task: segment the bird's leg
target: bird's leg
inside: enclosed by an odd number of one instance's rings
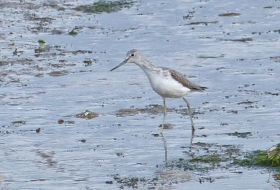
[[[187,104],[189,114],[191,122],[192,127],[192,131],[194,131],[195,130],[193,121],[192,116],[192,114],[190,104],[183,96],[183,99]]]
[[[164,124],[166,116],[166,107],[165,98],[163,98],[164,110],[164,115],[162,123],[161,134],[163,132]]]

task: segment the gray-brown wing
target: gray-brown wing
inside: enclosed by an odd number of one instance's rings
[[[194,91],[205,91],[203,90],[207,89],[207,87],[203,87],[195,84],[189,81],[185,76],[178,72],[174,70],[170,69],[169,70],[170,72],[172,77],[179,82],[184,86]]]

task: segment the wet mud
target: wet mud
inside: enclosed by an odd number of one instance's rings
[[[88,1],[59,0],[45,1],[13,0],[0,3],[1,18],[0,47],[1,56],[0,65],[0,148],[0,190],[11,189],[183,189],[232,189],[279,189],[280,185],[277,169],[269,166],[250,165],[245,166],[243,160],[256,151],[263,153],[279,143],[280,106],[279,99],[280,54],[279,1],[226,1],[222,3],[209,0],[197,1]],[[191,104],[196,131],[192,134],[188,110],[183,100],[177,99],[167,99],[167,110],[166,123],[162,135],[159,128],[163,118],[162,98],[153,91],[145,74],[135,64],[128,64],[113,72],[109,70],[124,60],[127,51],[133,48],[140,49],[154,64],[178,70],[192,81],[209,89],[203,93],[195,93],[185,96]]]

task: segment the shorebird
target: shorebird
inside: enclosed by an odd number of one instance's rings
[[[185,76],[178,72],[172,69],[164,67],[159,67],[152,64],[141,52],[136,49],[133,49],[129,51],[128,50],[126,59],[118,65],[110,70],[112,71],[127,63],[134,63],[140,67],[144,71],[148,78],[151,86],[152,86],[153,90],[163,98],[164,111],[164,115],[161,127],[161,133],[163,129],[166,116],[166,107],[165,98],[183,98],[187,105],[191,123],[193,133],[195,129],[191,111],[190,103],[186,100],[185,96],[191,92],[202,92],[209,88],[200,86],[189,81]]]

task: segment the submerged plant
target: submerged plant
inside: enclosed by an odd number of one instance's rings
[[[275,145],[267,150],[267,154],[268,158],[271,162],[271,165],[274,166],[279,166],[280,168],[280,143],[276,145]],[[275,147],[273,150],[269,150],[274,147]]]
[[[260,150],[255,151],[250,154],[246,159],[240,160],[236,160],[235,163],[242,165],[246,165],[248,166],[253,165],[260,166],[279,167],[280,169],[280,143],[276,145],[275,145],[267,150],[266,151]],[[276,147],[273,149],[271,148]]]

